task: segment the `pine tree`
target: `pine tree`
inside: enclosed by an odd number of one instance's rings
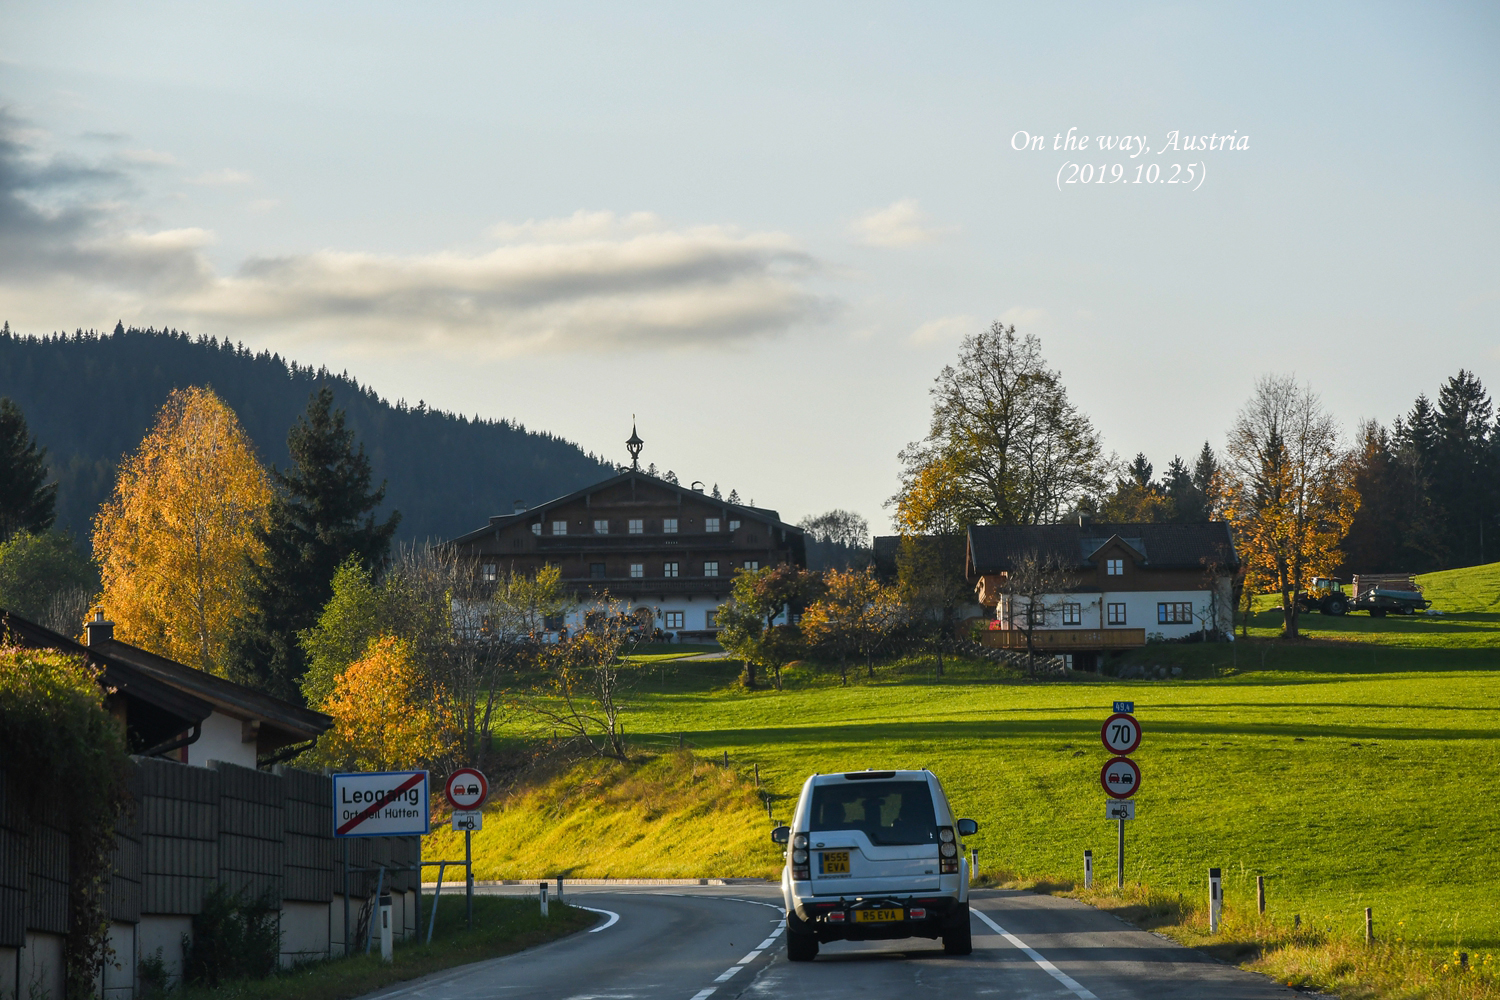
[[[1172,520],[1179,523],[1198,523],[1209,519],[1207,496],[1194,484],[1194,476],[1180,456],[1174,456],[1164,477],[1164,489],[1167,496],[1172,502],[1173,514]]]
[[[674,471],[668,470],[664,477],[664,480],[669,483],[675,485],[679,485],[679,480]]]
[[[1491,437],[1493,418],[1491,399],[1478,378],[1462,369],[1440,389],[1435,417],[1436,439],[1433,445],[1430,485],[1434,502],[1444,513],[1450,567],[1485,562],[1496,550],[1495,528],[1497,464]]]
[[[742,502],[736,489],[731,489],[731,490],[727,498],[727,502],[738,505]]]
[[[716,482],[712,488],[711,497],[716,500],[721,500],[722,498],[718,484]]]
[[[1219,505],[1219,467],[1217,457],[1210,444],[1206,440],[1195,463],[1192,479],[1194,487],[1205,496],[1205,517],[1213,517],[1217,512]]]
[[[306,657],[296,633],[313,626],[332,593],[332,580],[338,567],[352,556],[368,571],[384,561],[401,515],[396,511],[382,524],[377,524],[374,512],[384,500],[385,484],[372,491],[372,468],[362,445],[355,449],[353,432],[346,428],[344,411],[333,409],[333,392],[325,385],[310,397],[307,410],[288,434],[288,447],[294,463],[286,472],[271,470],[277,489],[270,508],[268,525],[261,534],[266,553],[255,565],[249,587],[249,607],[235,641],[233,671],[235,678],[289,701],[301,703],[300,680],[306,669]]]
[[[46,483],[48,467],[45,448],[39,447],[36,437],[29,437],[27,424],[19,407],[10,398],[0,398],[0,544],[20,532],[39,533],[47,530],[54,523],[57,483]]]

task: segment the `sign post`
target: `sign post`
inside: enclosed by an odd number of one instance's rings
[[[1106,804],[1106,817],[1118,821],[1117,855],[1117,888],[1123,889],[1125,866],[1125,821],[1135,818],[1135,803],[1131,800],[1141,785],[1141,771],[1129,756],[1139,747],[1143,733],[1134,715],[1134,703],[1117,701],[1113,703],[1114,711],[1105,721],[1101,729],[1101,742],[1114,756],[1106,762],[1100,773],[1101,785],[1109,798]]]
[[[455,811],[454,829],[463,829],[465,837],[465,852],[467,925],[469,930],[473,930],[473,896],[474,882],[471,857],[471,840],[473,831],[481,826],[477,818],[470,818],[461,824],[458,817],[459,812],[467,813],[471,817],[477,817],[488,793],[487,778],[476,768],[465,767],[457,770],[449,777],[445,787],[445,795]]]
[[[334,838],[344,840],[344,955],[350,954],[350,865],[349,838],[360,837],[425,835],[430,832],[428,771],[339,773],[332,775]]]

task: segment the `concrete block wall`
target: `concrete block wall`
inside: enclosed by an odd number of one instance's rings
[[[217,882],[279,907],[283,966],[343,954],[343,843],[334,839],[331,783],[329,777],[282,767],[271,773],[215,761],[205,768],[161,760],[139,759],[131,771],[134,810],[117,827],[108,905],[115,960],[102,971],[100,986],[105,1000],[130,1000],[138,993],[140,960],[159,952],[173,981],[181,976],[183,943],[210,887]],[[6,791],[5,774],[0,770],[0,996],[27,996],[34,985],[54,998],[62,997],[63,949],[68,921],[68,838],[60,816],[44,806],[28,810]],[[350,902],[353,922],[378,882],[377,865],[411,867],[420,857],[420,838],[358,838],[350,840]],[[394,896],[393,916],[399,940],[417,935],[417,872],[388,873],[384,888]]]

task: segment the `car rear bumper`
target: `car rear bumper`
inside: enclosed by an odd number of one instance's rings
[[[939,938],[955,919],[967,919],[967,905],[956,897],[922,893],[864,897],[824,901],[798,900],[794,913],[803,926],[798,931],[815,935],[819,941],[896,939],[914,937]],[[877,922],[862,922],[856,919],[859,910],[901,910],[901,919]]]

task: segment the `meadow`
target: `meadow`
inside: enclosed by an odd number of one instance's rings
[[[1135,757],[1143,772],[1137,819],[1127,824],[1126,880],[1186,909],[1206,896],[1208,867],[1223,868],[1228,910],[1241,917],[1254,910],[1256,876],[1266,877],[1269,923],[1286,927],[1294,920],[1336,941],[1357,939],[1370,906],[1380,939],[1481,954],[1500,951],[1500,911],[1492,896],[1500,875],[1500,814],[1491,788],[1500,767],[1500,564],[1423,578],[1429,597],[1447,613],[1439,618],[1304,617],[1307,641],[1276,641],[1280,611],[1259,610],[1247,642],[1207,645],[1156,644],[1130,654],[1124,662],[1183,667],[1183,679],[1144,681],[1081,674],[1069,681],[1028,681],[988,664],[950,660],[941,679],[931,658],[908,658],[841,686],[835,672],[806,663],[789,671],[783,692],[739,688],[733,662],[653,661],[637,673],[626,729],[642,760],[629,766],[593,761],[493,803],[475,843],[478,876],[775,875],[780,867],[761,793],[769,794],[775,818],[785,819],[807,774],[868,768],[927,767],[939,775],[958,811],[979,821],[980,871],[993,879],[1071,889],[1082,880],[1082,851],[1092,848],[1099,879],[1113,884],[1116,826],[1104,818],[1099,727],[1115,700],[1132,701],[1145,738]],[[450,834],[431,837],[427,856],[456,856]]]

